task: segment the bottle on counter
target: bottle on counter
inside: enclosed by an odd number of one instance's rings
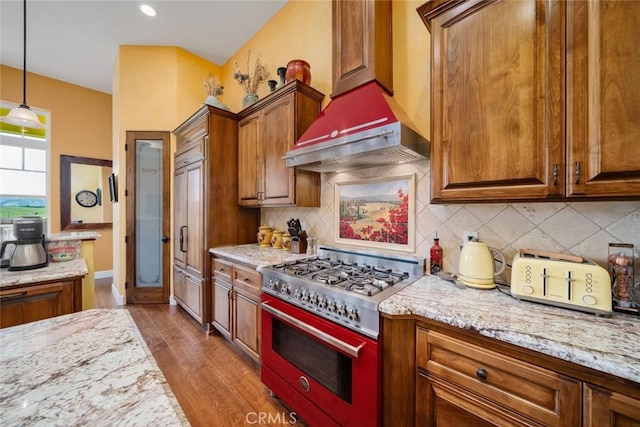
[[[436,234],[432,247],[430,249],[430,274],[434,275],[438,275],[442,268],[442,249],[439,245],[439,239]]]

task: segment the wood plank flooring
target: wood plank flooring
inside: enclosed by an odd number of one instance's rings
[[[258,425],[283,426],[290,425],[290,411],[276,399],[269,396],[268,390],[260,381],[259,366],[239,351],[235,346],[219,335],[207,335],[197,323],[179,307],[159,304],[131,304],[123,307],[130,312],[147,344],[192,426],[227,427]],[[117,308],[111,292],[111,279],[96,280],[96,308]],[[304,426],[301,420],[292,425]],[[259,423],[259,416],[265,422]]]

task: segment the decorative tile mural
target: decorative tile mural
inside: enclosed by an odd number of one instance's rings
[[[342,172],[321,174],[321,208],[263,208],[261,212],[262,224],[273,222],[274,226],[285,229],[287,219],[294,217],[300,219],[309,236],[317,237],[320,244],[335,245],[334,220],[335,191],[336,181],[362,180],[408,174],[416,174],[416,198],[415,202],[416,234],[415,256],[427,258],[437,230],[443,252],[443,270],[457,272],[461,244],[464,231],[478,231],[480,240],[504,253],[509,261],[520,248],[538,249],[578,255],[592,259],[606,268],[609,243],[634,243],[635,257],[635,271],[640,272],[640,201],[581,202],[498,203],[430,205],[430,177],[429,160],[418,162]],[[511,272],[508,268],[502,276],[508,281]],[[640,279],[637,272],[636,281]]]

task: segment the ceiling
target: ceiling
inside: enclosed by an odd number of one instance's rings
[[[112,93],[112,72],[119,45],[177,46],[218,65],[222,65],[286,4],[288,0],[147,0],[143,1],[127,0],[28,0],[27,5],[27,71],[108,93]],[[23,2],[19,0],[0,0],[0,64],[23,70]],[[153,18],[143,15],[138,8],[143,3],[153,5],[158,15]]]

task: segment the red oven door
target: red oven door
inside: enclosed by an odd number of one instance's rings
[[[328,425],[320,419],[327,414],[336,423],[343,426],[379,426],[379,374],[377,341],[373,340],[267,294],[262,293],[262,381],[268,387],[309,425]]]

